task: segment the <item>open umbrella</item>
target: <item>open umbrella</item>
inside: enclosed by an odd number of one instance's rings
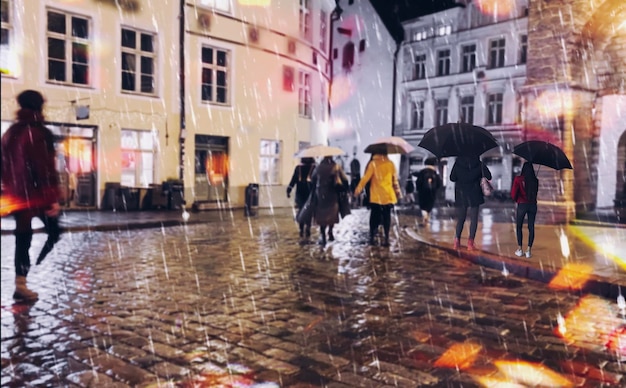
[[[514,147],[513,153],[524,158],[529,162],[536,164],[547,166],[556,170],[567,169],[573,169],[573,168],[569,160],[565,154],[560,148],[553,144],[545,141],[536,140],[532,140],[521,143]]]
[[[367,146],[364,151],[366,153],[373,153],[399,154],[405,154],[409,153],[415,149],[414,147],[401,137],[392,136],[380,138],[375,141]]]
[[[312,157],[339,156],[347,154],[340,148],[331,146],[323,145],[314,145],[309,147],[308,147],[297,152],[294,156],[298,158]]]
[[[498,146],[496,139],[489,131],[481,127],[466,123],[450,123],[434,127],[427,131],[418,145],[419,146],[429,151],[439,158],[450,156],[478,156],[487,151]]]

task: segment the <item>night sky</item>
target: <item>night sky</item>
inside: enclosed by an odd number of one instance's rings
[[[452,7],[456,2],[453,0],[369,0],[377,11],[393,37],[397,42],[401,41],[403,37],[403,31],[400,22],[412,19],[424,15]]]

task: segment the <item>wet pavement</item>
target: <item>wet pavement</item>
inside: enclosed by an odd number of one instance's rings
[[[542,258],[559,247],[538,245],[555,231],[551,226],[538,233],[534,261],[516,260],[504,236],[509,215],[499,211],[490,233],[481,228],[478,240],[483,252],[452,251],[447,235],[451,222],[443,212],[427,227],[412,215],[400,213],[395,219],[391,248],[366,245],[368,212],[361,208],[336,227],[336,240],[323,247],[316,244],[316,231],[310,240],[300,240],[290,212],[281,211],[245,219],[241,211],[192,213],[186,224],[179,214],[114,213],[72,214],[62,219],[67,232],[43,264],[32,268],[28,283],[41,297],[33,306],[13,303],[13,239],[3,231],[11,228],[10,221],[2,219],[1,386],[140,387],[206,386],[271,387],[491,386],[506,382],[520,386],[624,386],[624,354],[614,350],[620,329],[623,337],[625,305],[599,294],[571,290],[578,275],[567,278],[567,289],[532,280],[533,276],[513,276],[515,269],[543,265],[545,274],[551,269],[541,260],[552,260],[560,270],[571,260],[600,263],[585,277],[599,277],[606,286],[620,284],[624,278],[623,268],[615,265],[612,273],[602,274],[616,256],[608,252],[603,259],[592,258],[573,242],[567,260]],[[618,247],[624,230],[616,227],[574,233],[584,242],[589,235],[610,236]],[[42,247],[46,236],[36,233],[31,253]]]

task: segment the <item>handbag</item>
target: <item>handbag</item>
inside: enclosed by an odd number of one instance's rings
[[[481,162],[481,174],[483,174],[483,175],[480,181],[480,185],[482,192],[484,196],[489,197],[493,194],[494,190],[494,189],[489,180],[484,176],[483,172],[483,166]]]
[[[314,210],[316,202],[316,196],[314,188],[310,193],[305,203],[302,207],[298,212],[296,216],[296,221],[300,224],[305,224],[310,225],[312,221],[313,217]]]
[[[338,199],[339,211],[341,218],[345,218],[347,216],[351,214],[351,207],[350,203],[349,194],[347,191],[343,191],[336,194],[338,195]]]

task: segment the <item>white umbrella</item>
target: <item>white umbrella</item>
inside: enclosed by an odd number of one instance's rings
[[[323,145],[314,145],[299,151],[294,156],[298,158],[313,157],[338,156],[347,154],[340,148],[331,146]]]
[[[366,147],[364,151],[366,153],[407,154],[416,149],[403,138],[394,136],[380,138]]]

